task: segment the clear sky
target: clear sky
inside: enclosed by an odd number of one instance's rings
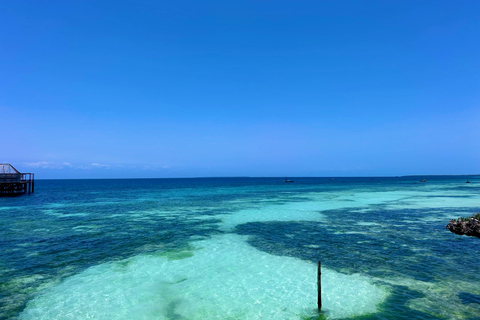
[[[155,1],[43,1],[0,1],[0,162],[11,163],[23,172],[35,172],[37,178],[196,177],[203,176],[368,176],[422,174],[468,174],[480,172],[480,1],[384,1],[292,1],[273,0]]]

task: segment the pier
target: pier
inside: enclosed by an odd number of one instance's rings
[[[34,173],[21,173],[10,164],[0,164],[0,196],[13,196],[28,193],[34,193]]]

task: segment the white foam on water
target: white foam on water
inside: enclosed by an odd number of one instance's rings
[[[30,302],[20,316],[23,320],[34,319],[173,319],[177,318],[194,319],[299,319],[306,316],[314,316],[316,311],[316,265],[299,259],[271,255],[260,251],[246,244],[244,236],[229,234],[194,243],[200,249],[180,260],[170,260],[165,256],[139,255],[120,262],[102,264],[91,268],[41,292]],[[386,298],[387,291],[371,283],[370,279],[359,275],[346,275],[322,268],[322,285],[323,309],[329,319],[340,318],[376,312],[376,306]]]
[[[52,209],[45,209],[41,211],[47,215],[53,216],[61,218],[68,217],[68,218],[75,217],[75,216],[82,217],[89,216],[90,214],[89,212],[85,212],[69,213],[59,212],[58,210]]]
[[[364,226],[381,226],[381,224],[380,223],[370,222],[366,222],[360,221],[362,222],[357,222],[357,225]]]
[[[0,210],[11,210],[18,209],[17,207],[9,206],[0,206]]]
[[[347,232],[341,231],[334,231],[336,232],[332,232],[332,234],[340,235],[351,234],[368,235],[372,234],[371,233],[369,230],[369,232],[353,231],[345,231]],[[359,243],[361,242],[356,242]]]

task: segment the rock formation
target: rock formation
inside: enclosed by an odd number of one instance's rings
[[[480,238],[480,220],[474,218],[470,218],[468,221],[450,220],[446,228],[447,229],[456,234],[463,235],[472,236]]]

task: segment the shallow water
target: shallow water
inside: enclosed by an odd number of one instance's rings
[[[266,178],[88,180],[38,180],[35,194],[13,198],[0,198],[0,281],[0,319],[317,319],[321,317],[334,319],[480,319],[480,239],[455,235],[444,229],[449,219],[480,212],[480,180],[470,178],[470,184],[457,177],[433,177],[421,184],[416,177],[397,178],[297,178],[294,183],[285,184],[282,179]],[[316,311],[316,262],[322,260],[322,313]]]

